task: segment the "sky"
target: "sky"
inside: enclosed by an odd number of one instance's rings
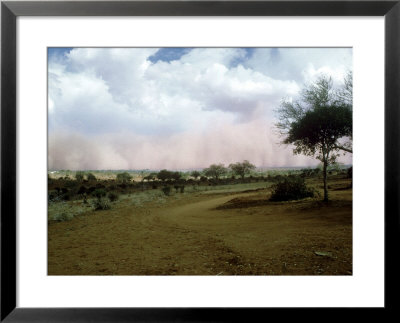
[[[347,72],[352,70],[352,50],[348,48],[48,48],[48,166],[50,170],[150,169],[154,170],[167,169],[176,170],[205,168],[214,163],[222,163],[227,166],[231,163],[247,160],[259,167],[313,167],[319,164],[316,158],[293,154],[292,147],[280,144],[281,140],[274,125],[277,120],[276,110],[283,99],[295,100],[304,86],[313,82],[321,73],[331,76],[334,83],[339,86]],[[343,163],[352,164],[352,155],[348,154],[338,160]]]

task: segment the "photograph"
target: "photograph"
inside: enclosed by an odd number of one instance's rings
[[[353,147],[353,52],[351,47],[160,47],[47,47],[47,207],[47,275],[110,275],[143,276],[197,275],[202,276],[353,275]]]
[[[276,1],[272,0],[250,1],[28,1],[4,0],[1,4],[1,273],[0,322],[134,322],[218,322],[248,322],[277,311],[308,317],[309,310],[328,311],[330,315],[350,308],[380,319],[398,310],[396,266],[399,241],[399,110],[400,0],[376,1]]]

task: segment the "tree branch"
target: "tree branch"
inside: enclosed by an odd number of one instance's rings
[[[335,149],[339,149],[350,153],[353,153],[352,149],[344,147],[345,146],[335,145],[334,146]]]

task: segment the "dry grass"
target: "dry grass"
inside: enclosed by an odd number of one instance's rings
[[[60,203],[49,206],[49,214],[69,210],[75,215],[72,220],[65,222],[49,222],[48,267],[49,275],[350,275],[352,271],[352,190],[348,188],[349,179],[331,180],[330,203],[324,204],[318,198],[291,202],[259,203],[267,200],[270,193],[268,188],[262,190],[263,183],[244,184],[221,187],[208,187],[203,190],[190,190],[188,186],[183,193],[174,193],[167,197],[159,190],[151,190],[128,195],[122,195],[110,210],[95,212],[80,201]],[[312,180],[310,184],[320,189],[320,181]],[[229,209],[217,209],[223,205],[230,205]]]

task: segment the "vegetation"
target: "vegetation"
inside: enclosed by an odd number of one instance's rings
[[[109,198],[110,202],[114,202],[118,200],[118,196],[119,197],[117,193],[113,192],[109,192],[108,195],[108,200]]]
[[[213,164],[204,170],[204,174],[207,176],[212,177],[216,180],[218,180],[221,176],[226,174],[227,172],[227,170],[223,164]]]
[[[143,181],[145,180],[150,181],[154,181],[156,179],[157,175],[157,173],[152,173],[148,175],[143,177]]]
[[[176,181],[180,180],[182,176],[180,172],[173,172],[171,175],[171,179]]]
[[[87,176],[88,181],[96,181],[97,179],[93,173],[88,173]]]
[[[210,186],[221,186],[213,189],[223,189],[230,186],[234,192],[234,185],[243,184],[260,183],[260,185],[269,186],[269,183],[276,183],[282,180],[286,176],[300,176],[304,178],[322,178],[322,166],[316,168],[294,169],[280,169],[272,170],[252,169],[250,177],[247,172],[243,179],[242,175],[236,176],[228,176],[228,173],[223,173],[227,176],[220,176],[217,180],[214,176],[209,178],[203,175],[195,180],[192,175],[192,171],[188,171],[187,173],[164,170],[159,172],[146,173],[142,171],[140,181],[132,181],[124,183],[116,180],[116,172],[107,171],[107,178],[102,177],[103,172],[91,173],[96,177],[96,181],[83,180],[83,182],[78,182],[77,180],[65,179],[65,174],[60,172],[57,177],[48,176],[48,199],[49,203],[53,203],[65,201],[73,202],[79,200],[86,204],[90,203],[93,198],[105,198],[114,203],[121,195],[130,194],[135,194],[150,190],[156,190],[162,196],[170,196],[174,193],[180,193],[206,190]],[[332,164],[328,166],[327,174],[340,174],[344,178],[351,177],[352,169],[341,165]],[[159,174],[168,174],[162,183],[158,176],[163,177]],[[173,179],[173,173],[179,174],[179,179]],[[162,189],[163,186],[170,186],[174,190],[168,189]],[[143,180],[145,177],[150,184]],[[241,161],[235,164],[242,164]],[[253,186],[249,184],[249,189]]]
[[[75,177],[78,182],[82,182],[84,179],[84,172],[81,171],[77,171],[75,175]]]
[[[168,180],[172,178],[172,172],[169,171],[165,169],[164,169],[160,171],[156,176],[159,180],[164,181]]]
[[[241,176],[242,179],[244,179],[245,175],[250,173],[250,171],[255,169],[256,168],[255,165],[251,164],[248,160],[244,160],[243,162],[239,162],[232,164],[229,165],[229,168],[236,174],[240,176]]]
[[[116,176],[118,182],[127,183],[131,181],[132,180],[132,176],[128,173],[126,172],[121,173],[117,174],[117,178]]]
[[[166,186],[162,187],[162,189],[163,193],[167,196],[169,196],[171,192],[171,186]]]
[[[282,178],[282,180],[272,185],[272,192],[270,200],[273,201],[284,201],[297,200],[309,197],[314,197],[314,190],[307,187],[304,178],[297,176],[290,176]]]
[[[352,152],[351,144],[352,132],[352,111],[350,91],[351,91],[351,73],[346,79],[344,89],[336,91],[333,87],[331,78],[324,76],[320,77],[315,83],[303,89],[300,100],[294,101],[283,101],[278,111],[280,120],[276,125],[284,138],[282,143],[294,145],[293,153],[314,156],[323,163],[324,202],[328,200],[327,169],[329,165],[333,164],[339,155],[338,151]],[[341,139],[348,140],[343,144],[339,143]]]
[[[107,193],[106,190],[105,190],[101,188],[98,188],[100,189],[95,189],[97,190],[93,191],[92,195],[97,198],[99,199],[100,198],[105,197]]]
[[[53,220],[59,222],[69,221],[73,219],[74,216],[72,214],[64,212],[56,214],[53,216]]]
[[[192,171],[190,175],[195,178],[196,181],[201,175],[201,173],[199,171],[195,170],[196,171]]]
[[[97,198],[99,199],[95,199],[93,203],[93,206],[95,210],[107,210],[111,208],[110,204],[109,204],[108,200],[107,200],[103,198]]]

